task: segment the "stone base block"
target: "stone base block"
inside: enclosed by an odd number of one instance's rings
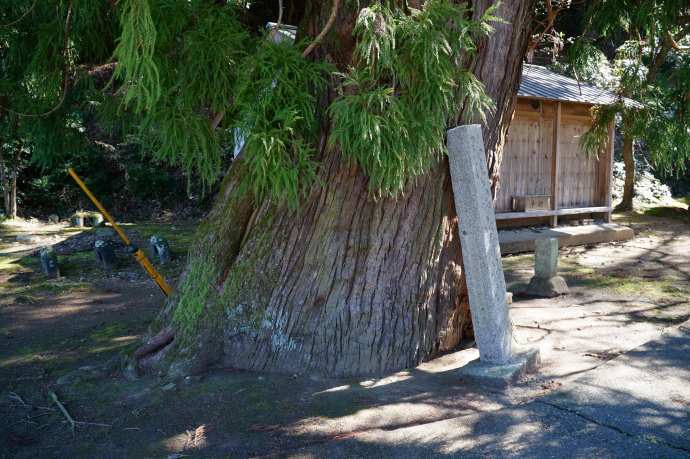
[[[547,279],[540,278],[535,276],[531,280],[526,290],[527,295],[551,298],[570,293],[569,289],[563,277],[557,276]]]
[[[516,355],[505,364],[490,364],[481,362],[479,358],[470,362],[458,370],[458,377],[488,386],[498,388],[505,388],[515,383],[525,375],[534,370],[536,366],[540,361],[540,355],[538,347],[516,347]]]

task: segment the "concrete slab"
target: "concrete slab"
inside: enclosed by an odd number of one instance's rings
[[[307,459],[356,458],[386,458],[427,459],[459,457],[464,458],[618,458],[622,459],[639,458],[667,458],[690,457],[689,453],[626,435],[609,428],[592,423],[574,414],[546,405],[533,402],[527,405],[390,431],[378,431],[347,440],[337,441],[274,455],[267,457],[276,458]]]
[[[519,380],[526,374],[534,370],[540,359],[539,349],[536,347],[516,347],[516,355],[504,364],[489,364],[476,359],[459,369],[457,373],[460,378],[468,380],[491,387],[500,388],[505,388],[515,383]]]
[[[625,240],[634,238],[634,232],[632,228],[611,223],[599,223],[601,224],[573,227],[565,227],[541,229],[539,233],[531,231],[522,231],[514,232],[510,230],[503,230],[499,232],[498,237],[501,250],[501,254],[524,252],[530,252],[535,250],[535,239],[557,237],[559,247]]]
[[[665,443],[690,451],[690,330],[677,329],[666,332],[660,337],[634,349],[586,374],[572,383],[538,400],[577,413],[603,425],[610,426],[635,436],[639,436]]]
[[[597,368],[558,390],[527,404],[388,431],[377,430],[351,438],[269,456],[275,458],[311,459],[322,458],[418,458],[422,459],[455,457],[472,458],[550,458],[557,457],[580,458],[690,458],[690,342],[690,320],[676,329],[667,330],[659,337]]]

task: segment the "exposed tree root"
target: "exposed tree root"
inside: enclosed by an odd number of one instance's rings
[[[175,337],[175,331],[173,327],[169,326],[165,328],[135,352],[133,356],[133,360],[136,364],[142,357],[155,352],[171,343]]]
[[[74,436],[75,423],[74,419],[73,419],[64,407],[55,393],[56,392],[50,391],[49,393],[51,397],[67,419],[71,425],[72,429],[72,433]]]

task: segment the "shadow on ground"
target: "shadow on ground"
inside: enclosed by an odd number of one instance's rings
[[[534,414],[522,408],[536,399],[573,382],[576,378],[654,338],[666,328],[690,317],[688,283],[690,247],[686,224],[649,216],[645,224],[638,224],[638,239],[625,244],[603,244],[590,249],[578,247],[561,254],[561,269],[574,293],[556,300],[517,298],[511,308],[519,344],[539,344],[543,362],[539,370],[511,389],[499,391],[464,381],[454,371],[478,356],[470,342],[465,348],[404,372],[353,378],[313,377],[246,372],[230,368],[217,368],[169,387],[151,375],[129,383],[121,374],[69,386],[52,386],[59,377],[79,367],[104,362],[125,349],[132,349],[164,302],[157,287],[132,266],[123,264],[110,274],[68,268],[66,278],[48,282],[40,278],[40,262],[29,253],[3,252],[17,234],[0,229],[1,250],[9,269],[0,268],[0,457],[168,457],[177,453],[197,457],[254,457],[321,443],[358,444],[364,436],[444,420],[447,426],[431,424],[425,435],[402,429],[408,450],[427,458],[433,446],[439,458],[452,455],[463,446],[463,437],[473,438],[479,449],[467,449],[468,458],[507,445],[526,457],[538,457],[537,451],[524,451],[523,438],[537,441],[559,435],[562,440],[542,446],[554,456],[606,456],[610,442],[620,441],[621,434],[586,421],[572,428],[558,422],[565,409],[544,405]],[[533,272],[531,255],[503,258],[508,288],[516,293],[527,284]],[[48,395],[53,388],[75,421],[108,425],[79,424],[73,437],[64,417]],[[176,249],[181,258],[193,231],[193,227],[177,232]],[[128,227],[144,242],[151,232],[166,228]],[[376,439],[382,457],[395,456],[395,446]],[[441,437],[450,427],[463,434],[456,439]],[[173,279],[180,274],[181,264],[164,275]],[[141,274],[136,280],[119,272]],[[87,252],[74,252],[73,256],[91,257]],[[625,442],[644,441],[627,436]],[[74,268],[83,266],[77,257]]]

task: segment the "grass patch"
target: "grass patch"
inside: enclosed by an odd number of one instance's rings
[[[1,255],[0,260],[0,272],[15,272],[22,271],[27,272],[36,268],[41,262],[40,258],[20,253],[9,253]]]
[[[502,259],[502,265],[504,270],[513,269],[528,269],[534,265],[534,254],[517,254],[519,255],[503,256]]]
[[[688,220],[689,213],[687,209],[682,207],[652,207],[654,208],[645,209],[642,213],[646,216],[669,218],[678,221],[684,221]]]
[[[108,340],[116,336],[129,329],[130,329],[130,325],[123,323],[117,323],[106,326],[97,332],[91,335],[91,339],[102,341]]]

